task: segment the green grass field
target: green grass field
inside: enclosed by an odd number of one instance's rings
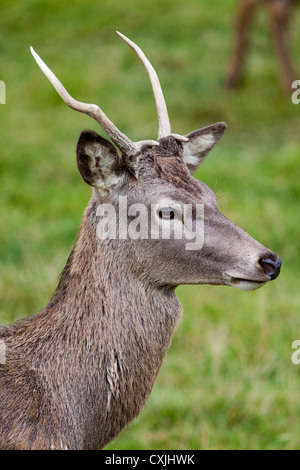
[[[258,291],[242,292],[228,287],[192,286],[178,288],[178,295],[184,307],[184,316],[176,332],[151,397],[140,416],[109,445],[108,449],[300,449],[300,367],[291,363],[292,342],[300,337],[300,298],[299,279],[300,255],[299,232],[300,168],[300,110],[280,88],[277,63],[268,31],[268,19],[264,11],[260,12],[255,21],[246,82],[238,91],[229,93],[222,87],[230,56],[236,0],[212,0],[156,0],[141,2],[137,0],[68,1],[2,0],[0,10],[0,79],[6,83],[6,105],[0,105],[1,140],[0,155],[0,322],[6,323],[39,311],[48,301],[76,237],[83,211],[90,197],[90,188],[82,182],[76,168],[75,147],[81,129],[90,128],[100,132],[98,124],[86,116],[72,111],[63,103],[32,59],[29,49],[31,44],[76,98],[88,102],[97,102],[122,131],[133,140],[156,138],[157,120],[152,92],[146,73],[132,52],[114,32],[118,29],[140,45],[157,70],[165,95],[174,132],[183,134],[216,121],[225,120],[229,124],[226,134],[196,174],[217,193],[221,211],[263,244],[282,256],[283,268],[279,278]],[[291,22],[292,54],[300,69],[300,10]]]

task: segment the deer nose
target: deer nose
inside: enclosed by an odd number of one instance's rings
[[[280,272],[281,268],[282,262],[280,257],[276,257],[275,261],[269,258],[260,258],[259,263],[263,269],[264,273],[268,275],[269,275],[271,280],[273,280],[277,278]]]

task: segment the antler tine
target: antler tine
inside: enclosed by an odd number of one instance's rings
[[[171,134],[171,127],[167,109],[164,97],[158,77],[153,67],[141,49],[134,43],[124,35],[117,31],[117,33],[134,51],[144,66],[149,76],[153,91],[156,104],[157,111],[159,124],[158,138],[165,137]]]
[[[101,109],[95,104],[90,104],[77,101],[69,94],[62,84],[34,50],[31,46],[30,49],[35,60],[42,71],[46,76],[66,104],[74,110],[84,113],[95,119],[107,134],[118,147],[121,151],[128,155],[136,152],[139,147],[138,143],[133,143],[128,137],[118,130]]]

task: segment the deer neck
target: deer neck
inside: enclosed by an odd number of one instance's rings
[[[95,222],[96,203],[93,197],[86,210],[79,235],[68,261],[55,294],[44,311],[55,318],[55,341],[64,341],[63,346],[55,345],[61,352],[60,357],[50,360],[63,372],[60,385],[65,396],[73,395],[73,401],[67,414],[83,421],[88,421],[84,445],[90,445],[97,434],[102,436],[101,441],[93,444],[101,447],[115,437],[122,428],[137,415],[150,394],[181,312],[181,306],[172,288],[156,289],[142,282],[123,268],[118,254],[103,247],[97,240]]]
[[[112,320],[115,335],[119,324],[124,328],[132,329],[134,321],[134,327],[142,333],[165,343],[165,338],[171,335],[181,313],[181,306],[171,286],[159,287],[146,280],[140,273],[139,267],[130,267],[121,260],[126,251],[127,260],[131,258],[131,254],[125,244],[120,250],[117,244],[111,246],[109,241],[102,242],[97,238],[96,229],[97,220],[95,216],[97,207],[96,200],[93,196],[85,212],[77,241],[70,255],[55,293],[46,309],[63,310],[70,316],[78,315],[83,322],[90,323],[90,315],[101,324],[105,322],[107,328]],[[158,331],[158,324],[165,327]]]

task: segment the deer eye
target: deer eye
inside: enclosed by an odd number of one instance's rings
[[[175,210],[169,207],[165,207],[167,208],[163,208],[159,209],[158,214],[160,219],[171,220],[175,218]]]

